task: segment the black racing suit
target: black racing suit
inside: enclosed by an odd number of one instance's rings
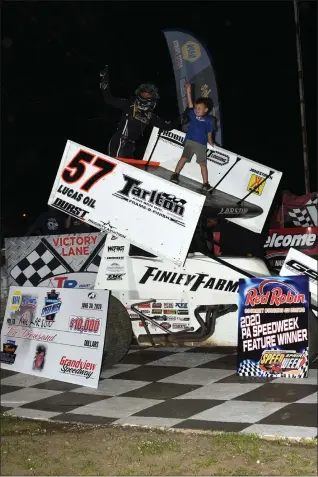
[[[139,111],[136,107],[135,102],[135,98],[129,99],[124,99],[113,97],[107,88],[102,91],[105,103],[119,109],[123,112],[121,119],[118,125],[117,130],[109,142],[108,153],[111,157],[134,158],[135,147],[135,143],[143,134],[148,125],[164,130],[171,130],[179,127],[181,119],[180,117],[173,121],[166,121],[160,118],[150,110],[148,111]]]

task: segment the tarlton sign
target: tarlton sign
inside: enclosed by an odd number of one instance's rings
[[[78,144],[68,140],[48,203],[52,206],[72,216],[77,217],[101,230],[127,239],[130,243],[158,256],[164,257],[179,265],[184,263],[205,199],[203,195],[180,187],[170,182]],[[77,248],[85,245],[75,244],[69,246],[63,254],[76,254]],[[158,234],[158,229],[164,230],[164,234]],[[85,253],[86,249],[78,249]]]

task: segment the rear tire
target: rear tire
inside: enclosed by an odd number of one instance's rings
[[[111,295],[110,294],[109,301],[104,349],[102,364],[103,369],[111,367],[121,361],[127,353],[132,343],[132,327],[130,317],[125,307],[118,299]]]

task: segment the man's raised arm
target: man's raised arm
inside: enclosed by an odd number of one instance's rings
[[[117,109],[124,110],[128,107],[129,103],[129,100],[120,98],[113,97],[110,92],[109,88],[109,84],[108,65],[106,65],[102,71],[100,73],[100,87],[105,103],[112,106]]]

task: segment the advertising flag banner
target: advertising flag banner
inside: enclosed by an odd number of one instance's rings
[[[187,98],[185,84],[189,81],[193,87],[193,97],[196,99],[200,97],[205,97],[210,98],[213,106],[211,113],[214,118],[214,128],[216,129],[215,140],[218,145],[222,147],[222,135],[219,102],[216,79],[210,56],[208,52],[201,42],[191,34],[182,31],[166,30],[163,33],[166,39],[172,61],[176,84],[178,103],[180,114],[184,112],[187,106]],[[186,131],[186,124],[183,130]]]

